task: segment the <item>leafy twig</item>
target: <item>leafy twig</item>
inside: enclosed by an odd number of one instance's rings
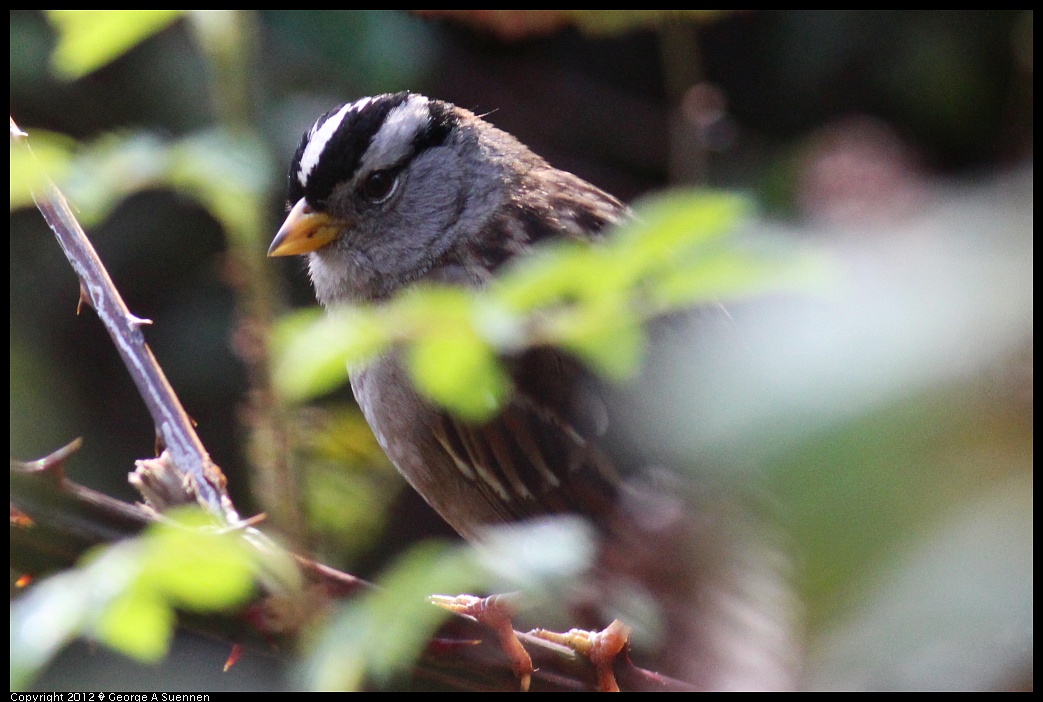
[[[72,566],[93,546],[136,534],[150,524],[154,515],[140,506],[125,503],[71,482],[62,475],[61,464],[79,443],[75,442],[47,457],[30,463],[11,463],[11,564],[17,570],[39,576]],[[517,680],[490,630],[465,617],[456,615],[446,622],[407,673],[419,682],[457,690],[517,690]],[[596,673],[588,661],[568,648],[519,632],[537,667],[532,684],[534,690],[567,690],[588,691],[596,689]],[[181,613],[181,624],[232,643],[245,643],[255,650],[267,650],[273,631],[258,632],[271,618],[264,613],[280,607],[279,602],[259,603],[248,609],[249,616],[224,616],[214,613]],[[313,594],[309,609],[314,612],[321,602],[348,598],[373,589],[371,583],[297,555],[296,561],[311,588],[294,595],[306,603]],[[618,681],[625,689],[688,690],[689,684],[637,667],[624,657],[616,664]]]

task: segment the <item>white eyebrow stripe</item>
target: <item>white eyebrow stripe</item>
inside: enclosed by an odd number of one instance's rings
[[[414,139],[421,129],[430,123],[431,118],[428,98],[414,94],[390,111],[371,142],[361,161],[360,172],[369,172],[396,164],[412,152]]]
[[[331,116],[317,128],[314,124],[309,132],[309,141],[301,157],[297,177],[300,184],[305,187],[308,178],[316,166],[321,155],[330,140],[340,127],[348,113],[359,111],[371,102],[373,98],[367,97],[352,103],[345,104],[337,113]]]

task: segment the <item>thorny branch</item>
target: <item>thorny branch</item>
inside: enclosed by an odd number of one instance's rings
[[[187,415],[145,340],[140,327],[152,322],[134,316],[127,307],[61,191],[49,179],[41,192],[33,192],[33,198],[39,210],[54,233],[62,249],[80,280],[81,296],[93,307],[109,334],[154,421],[158,437],[180,471],[190,478],[199,501],[212,513],[230,523],[238,522],[238,517],[225,489],[225,479],[219,468],[212,462]],[[10,130],[12,141],[31,151],[26,134],[18,128],[12,116]]]

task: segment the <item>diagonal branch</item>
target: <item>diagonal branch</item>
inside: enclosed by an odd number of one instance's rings
[[[210,458],[176,395],[145,341],[141,327],[152,322],[136,317],[129,311],[61,191],[48,179],[41,192],[33,191],[33,198],[39,210],[54,233],[62,249],[80,280],[82,298],[91,304],[110,336],[153,419],[158,438],[169,452],[173,462],[193,483],[198,500],[212,513],[231,523],[238,521],[238,516],[226,492],[224,476]],[[11,118],[11,140],[31,152],[26,135]]]

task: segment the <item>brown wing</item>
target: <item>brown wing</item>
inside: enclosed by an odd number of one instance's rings
[[[600,444],[607,425],[606,404],[589,384],[579,364],[553,349],[533,349],[507,362],[515,388],[508,403],[493,419],[481,424],[467,423],[419,396],[397,353],[393,353],[352,375],[352,386],[361,407],[380,444],[401,473],[425,500],[466,539],[478,538],[484,526],[548,514],[574,512],[602,521],[613,505],[618,486],[617,469]]]
[[[558,352],[538,348],[511,362],[515,391],[508,405],[494,419],[482,424],[471,424],[443,412],[433,430],[435,440],[487,509],[501,521],[512,521],[546,514],[576,512],[596,519],[604,517],[613,502],[618,481],[616,468],[598,445],[598,434],[604,430],[606,411],[599,397],[592,394],[576,364]]]

